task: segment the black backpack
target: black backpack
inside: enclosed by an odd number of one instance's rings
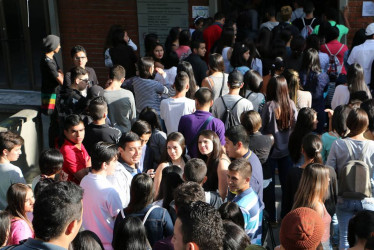
[[[225,126],[225,129],[227,129],[231,127],[239,124],[235,119],[235,117],[233,113],[232,115],[232,111],[235,107],[243,98],[241,98],[237,101],[235,103],[231,108],[228,108],[223,98],[224,97],[221,97],[225,110],[225,111],[221,119]]]

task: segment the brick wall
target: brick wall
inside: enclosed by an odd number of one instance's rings
[[[362,5],[363,1],[361,0],[349,0],[348,4],[349,10],[349,21],[351,28],[348,35],[348,47],[350,47],[353,38],[356,31],[362,28],[366,28],[368,24],[374,22],[374,17],[362,17]]]

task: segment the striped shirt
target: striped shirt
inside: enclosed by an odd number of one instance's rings
[[[237,196],[233,200],[233,202],[237,203],[239,207],[240,207],[244,217],[245,227],[245,231],[250,238],[252,244],[261,245],[262,229],[262,224],[263,208],[262,203],[256,193],[252,188],[249,188]]]

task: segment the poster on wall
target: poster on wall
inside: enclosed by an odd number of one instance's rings
[[[374,2],[372,1],[363,1],[362,16],[374,16]]]
[[[201,17],[208,18],[209,16],[209,6],[192,6],[192,18]]]
[[[152,33],[156,33],[158,36],[161,44],[164,44],[171,28],[174,27],[180,27],[183,29],[188,29],[188,0],[138,0],[137,3],[138,23],[140,54],[143,57],[145,53],[144,48],[144,38],[147,34]]]

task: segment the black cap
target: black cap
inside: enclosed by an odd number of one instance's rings
[[[229,74],[228,78],[228,82],[230,86],[230,87],[234,88],[236,87],[240,87],[243,82],[243,75],[240,71],[236,70],[234,70]]]

